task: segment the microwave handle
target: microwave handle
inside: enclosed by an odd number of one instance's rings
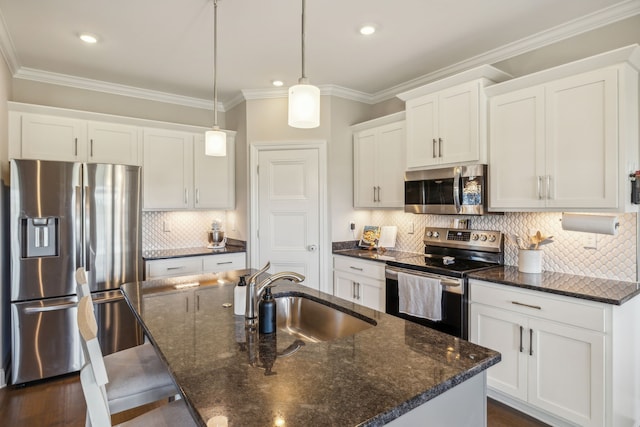
[[[454,167],[454,177],[453,194],[453,198],[455,206],[455,210],[458,215],[461,211],[460,187],[461,179],[461,167]]]

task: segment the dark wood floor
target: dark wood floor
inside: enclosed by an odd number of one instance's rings
[[[52,380],[48,380],[22,387],[7,387],[0,390],[0,425],[10,427],[16,426],[61,427],[84,427],[86,409],[78,375],[76,374]],[[536,420],[489,398],[487,427],[539,427],[547,425]],[[114,424],[122,422],[159,404],[153,404],[139,410],[130,411],[113,417]],[[459,406],[464,411],[464,403]]]

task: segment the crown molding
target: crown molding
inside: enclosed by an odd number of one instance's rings
[[[398,94],[452,75],[480,65],[496,63],[510,58],[636,15],[640,14],[640,0],[629,0],[624,2],[531,36],[508,44],[381,91],[371,94],[334,85],[320,85],[321,95],[335,96],[369,104],[375,104],[396,97]],[[195,108],[213,110],[213,102],[205,99],[184,96],[62,74],[22,67],[15,54],[15,50],[3,16],[0,10],[0,50],[14,78],[22,79],[124,96],[180,105]],[[224,112],[246,100],[257,99],[279,98],[287,96],[287,89],[245,89],[225,104],[218,102],[218,110]]]
[[[164,92],[145,89],[102,81],[74,76],[70,75],[39,70],[25,67],[20,67],[17,72],[13,75],[14,78],[82,89],[160,102],[181,105],[189,107],[209,110],[213,110],[213,101],[197,98],[178,95]],[[218,109],[224,112],[224,107],[222,103],[218,102]]]

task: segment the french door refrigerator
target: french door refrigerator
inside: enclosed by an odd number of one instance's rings
[[[140,167],[134,166],[27,160],[12,160],[10,165],[11,307],[12,337],[12,384],[18,384],[77,371],[82,367],[83,359],[76,319],[77,305],[75,274],[77,267],[84,266],[87,272],[98,323],[98,336],[104,355],[142,343],[142,332],[121,294],[119,287],[123,283],[140,280],[142,275],[140,210],[141,177]]]

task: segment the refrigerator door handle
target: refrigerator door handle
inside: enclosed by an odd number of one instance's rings
[[[83,225],[81,220],[82,216],[82,191],[80,186],[75,186],[75,193],[76,201],[75,206],[75,212],[77,220],[75,225],[76,229],[76,240],[75,244],[76,248],[77,248],[75,252],[76,258],[75,262],[76,268],[82,266],[83,245],[84,241],[83,234]]]
[[[90,244],[90,229],[91,231],[90,214],[90,187],[86,186],[84,188],[84,216],[85,220],[83,234],[84,243],[83,246],[83,251],[85,259],[84,267],[86,271],[91,271]]]
[[[77,302],[68,302],[65,303],[49,305],[33,307],[26,307],[23,311],[27,314],[55,311],[68,309],[73,308],[77,306]]]

